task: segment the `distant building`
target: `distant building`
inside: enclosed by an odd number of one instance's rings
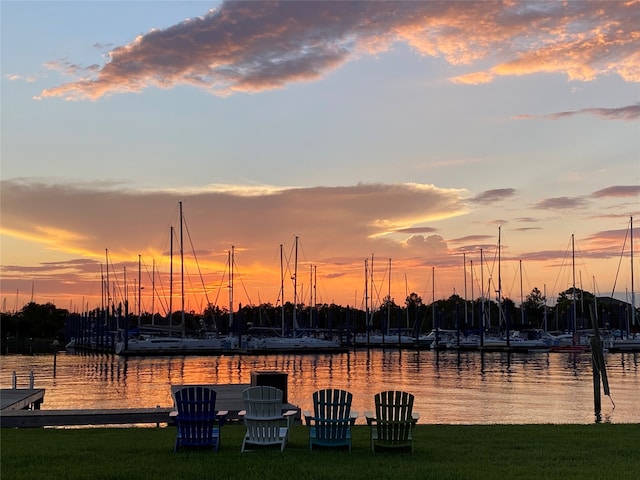
[[[612,297],[596,297],[598,309],[598,318],[600,326],[609,329],[618,329],[624,331],[637,331],[640,327],[638,324],[638,317],[637,313],[635,325],[632,324],[632,304]]]

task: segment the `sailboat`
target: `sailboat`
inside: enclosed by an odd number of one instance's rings
[[[294,271],[292,275],[293,285],[293,336],[286,336],[284,290],[284,276],[285,272],[283,260],[283,246],[280,244],[280,261],[282,309],[281,326],[280,330],[267,328],[254,328],[253,333],[260,333],[242,346],[246,347],[246,351],[254,354],[261,353],[304,353],[334,351],[346,351],[346,347],[342,346],[337,338],[325,338],[320,335],[308,334],[298,335],[297,307],[298,299],[297,283],[298,271],[298,236],[295,236],[295,245]]]
[[[575,276],[575,241],[573,233],[571,236],[572,254],[572,315],[570,332],[555,336],[555,340],[554,344],[551,348],[552,351],[557,352],[580,352],[590,350],[590,346],[589,339],[578,334],[577,329],[576,281]]]
[[[123,356],[159,355],[168,355],[177,354],[181,355],[194,354],[206,354],[223,353],[236,347],[231,338],[221,338],[214,334],[206,335],[202,337],[187,337],[185,331],[184,277],[183,230],[183,219],[182,202],[179,202],[180,216],[180,251],[181,273],[181,313],[180,336],[162,335],[139,335],[129,338],[129,332],[119,332],[120,337],[115,344],[115,354]],[[169,315],[171,319],[171,307]]]
[[[640,334],[636,333],[631,333],[631,329],[636,328],[637,319],[636,318],[635,294],[634,285],[634,265],[633,222],[633,216],[630,219],[630,254],[631,276],[631,303],[630,314],[627,318],[628,323],[626,327],[627,335],[623,337],[614,339],[610,351],[640,351]]]

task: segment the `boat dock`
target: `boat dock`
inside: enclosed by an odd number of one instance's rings
[[[0,410],[3,416],[7,411],[19,411],[27,409],[38,410],[44,399],[45,390],[32,388],[22,389],[10,388],[12,389],[0,389]]]
[[[175,408],[165,407],[130,409],[103,409],[49,410],[35,409],[27,410],[21,409],[41,404],[44,396],[44,389],[29,390],[33,395],[27,395],[27,389],[2,389],[2,410],[0,414],[0,424],[1,428],[32,427],[78,426],[95,425],[112,425],[159,424],[172,424],[170,414]],[[217,392],[216,409],[228,411],[227,421],[237,421],[241,419],[239,412],[245,408],[241,392],[252,385],[249,384],[229,384],[225,385],[211,385]],[[300,420],[300,409],[294,405],[283,403],[283,411],[294,410],[298,411],[294,419]],[[177,385],[172,387],[172,391],[182,386]],[[5,411],[5,400],[8,406]],[[20,396],[18,392],[24,392]]]

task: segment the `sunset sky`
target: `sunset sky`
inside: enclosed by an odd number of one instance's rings
[[[140,258],[143,309],[150,309],[153,264],[167,291],[171,225],[175,232],[173,271],[179,273],[179,201],[184,211],[183,244],[188,310],[200,310],[207,301],[228,306],[228,252],[234,246],[234,304],[280,303],[281,244],[285,271],[284,301],[293,301],[294,243],[298,236],[298,302],[329,303],[364,307],[365,259],[369,262],[370,305],[379,305],[387,291],[401,305],[408,292],[416,292],[427,303],[456,293],[469,298],[497,290],[496,252],[500,230],[502,294],[518,302],[535,287],[546,293],[551,305],[558,293],[572,286],[572,234],[575,240],[576,286],[597,294],[631,300],[629,225],[633,215],[635,246],[640,238],[640,1],[500,2],[55,2],[1,1],[1,291],[3,312],[19,309],[30,300],[76,310],[100,305],[101,277],[108,268],[117,297],[128,296],[136,296]],[[635,291],[640,283],[640,255],[635,256]]]

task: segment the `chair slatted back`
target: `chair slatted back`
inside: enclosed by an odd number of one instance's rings
[[[243,390],[243,399],[245,403],[246,417],[251,418],[267,418],[282,417],[282,407],[283,391],[277,388],[269,386],[256,386]]]
[[[340,442],[344,441],[347,437],[351,423],[351,407],[353,395],[347,391],[339,389],[325,389],[314,392],[313,396],[316,438],[320,440],[329,442],[333,441]]]
[[[410,435],[413,424],[412,412],[414,400],[414,395],[407,392],[397,391],[384,391],[375,395],[377,441],[391,446],[396,445],[405,445],[410,442]]]
[[[286,420],[283,416],[282,407],[283,391],[277,388],[269,386],[257,386],[248,388],[243,391],[243,398],[245,405],[244,421],[247,431],[243,443],[242,452],[247,444],[262,445],[268,445],[279,444],[283,451],[287,433]]]
[[[189,386],[176,390],[174,395],[178,414],[176,418],[176,423],[180,440],[180,445],[187,446],[197,446],[216,445],[217,439],[217,432],[214,432],[214,426],[217,420],[215,407],[216,401],[216,391],[211,388],[203,386]]]

